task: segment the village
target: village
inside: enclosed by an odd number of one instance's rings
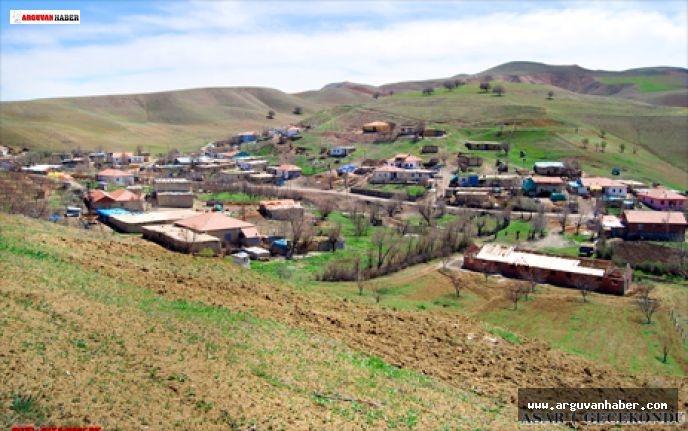
[[[139,235],[175,252],[228,259],[244,268],[282,269],[286,262],[318,257],[324,265],[309,276],[314,279],[336,281],[371,279],[414,264],[458,255],[458,265],[468,270],[548,283],[558,286],[623,295],[632,287],[634,265],[657,275],[680,273],[682,264],[647,263],[645,258],[613,260],[612,252],[642,241],[652,247],[661,242],[685,243],[687,197],[682,192],[626,177],[617,167],[606,176],[588,176],[577,164],[555,160],[533,161],[527,168],[528,154],[520,149],[521,167],[512,167],[502,157],[515,150],[508,141],[466,141],[460,151],[451,154],[442,148],[448,131],[419,124],[400,125],[376,119],[352,130],[346,144],[322,146],[308,160],[321,169],[293,162],[312,149],[298,145],[311,126],[302,124],[241,133],[222,141],[213,142],[188,155],[177,152],[156,156],[143,152],[73,152],[52,154],[31,162],[21,150],[2,148],[1,168],[16,175],[49,180],[53,185],[37,192],[44,199],[51,188],[63,190],[61,202],[45,208],[43,216],[57,223],[72,223],[81,229],[107,229],[120,234]],[[402,140],[414,149],[382,160],[365,157],[365,145],[385,146]],[[670,249],[683,257],[685,247]]]

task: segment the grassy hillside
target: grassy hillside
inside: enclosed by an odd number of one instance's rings
[[[406,311],[341,299],[315,292],[299,293],[294,286],[275,282],[217,259],[195,258],[170,252],[138,238],[78,230],[44,222],[1,214],[0,268],[5,277],[0,289],[4,306],[0,326],[0,415],[3,424],[81,426],[87,423],[113,429],[169,428],[244,429],[252,423],[263,429],[516,429],[514,403],[516,386],[586,385],[585,378],[611,386],[641,384],[645,381],[571,355],[525,337],[514,343],[494,330],[446,309]]]
[[[296,96],[287,94],[278,90],[262,88],[212,88],[132,95],[50,99],[21,102],[3,102],[0,106],[0,142],[6,146],[26,146],[32,148],[56,151],[77,148],[133,149],[138,145],[153,153],[166,152],[172,149],[193,150],[212,140],[225,139],[235,133],[298,122],[302,117],[292,114],[294,107],[300,106],[307,115],[318,110],[324,105]],[[276,112],[275,120],[265,119],[269,109]]]
[[[658,107],[619,98],[584,95],[555,88],[546,85],[502,82],[507,92],[503,97],[480,93],[477,84],[469,84],[452,91],[438,88],[432,96],[424,96],[418,91],[399,93],[364,104],[318,114],[311,119],[316,125],[311,140],[315,146],[334,133],[355,130],[362,122],[378,119],[394,121],[398,124],[422,121],[449,130],[450,134],[446,139],[428,140],[449,151],[465,150],[463,144],[467,139],[482,140],[511,140],[513,148],[509,157],[512,166],[522,166],[518,150],[524,150],[527,154],[526,166],[532,167],[532,163],[539,160],[577,159],[585,170],[593,174],[608,174],[613,166],[623,168],[622,177],[633,177],[651,181],[658,180],[682,189],[688,187],[688,176],[684,162],[688,157],[688,110],[684,108]],[[412,144],[408,141],[401,141],[390,145],[362,144],[353,157],[387,157],[395,152],[408,151],[418,153],[425,142]],[[595,152],[595,144],[607,141],[606,152]],[[494,161],[496,153],[474,152]],[[547,93],[554,90],[554,98],[548,101]],[[589,144],[583,149],[582,140],[588,138]],[[510,126],[500,127],[505,122]],[[633,154],[634,146],[639,150]]]

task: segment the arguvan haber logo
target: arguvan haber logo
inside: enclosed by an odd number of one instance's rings
[[[80,10],[10,10],[10,24],[80,24]]]

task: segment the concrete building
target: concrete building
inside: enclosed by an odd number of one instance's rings
[[[211,235],[195,232],[189,229],[184,228],[172,225],[152,225],[142,227],[143,238],[157,243],[171,250],[186,253],[197,253],[205,249],[210,249],[216,255],[220,254],[222,248],[222,244],[221,240]]]
[[[134,174],[120,170],[111,168],[107,168],[97,173],[96,177],[97,181],[103,182],[116,185],[133,185],[135,181],[135,177]]]
[[[111,192],[107,192],[100,190],[94,190],[88,193],[85,199],[85,202],[88,208],[93,211],[100,209],[122,208],[131,211],[143,211],[144,204],[144,200],[143,196],[125,189],[118,189]]]
[[[143,227],[153,225],[172,224],[176,221],[191,217],[197,214],[195,211],[186,209],[184,210],[158,211],[139,214],[116,214],[109,217],[107,221],[109,225],[119,232],[128,233],[141,233]]]
[[[406,153],[401,153],[396,155],[392,158],[387,160],[387,165],[405,169],[420,169],[422,162],[422,158]]]
[[[292,179],[300,177],[302,172],[301,168],[295,165],[291,164],[281,164],[275,169],[275,173],[276,177],[286,180]]]
[[[402,184],[410,183],[413,184],[431,180],[434,175],[434,171],[421,169],[404,169],[394,166],[384,166],[374,170],[369,182],[375,184],[395,183]]]
[[[682,211],[686,210],[686,205],[687,197],[667,189],[658,187],[659,188],[640,190],[635,194],[639,201],[656,210]]]
[[[302,217],[304,213],[304,209],[299,202],[297,202],[291,199],[285,199],[283,200],[265,201],[260,201],[259,206],[259,211],[264,217],[276,220],[286,220],[294,216],[298,217]]]
[[[207,234],[215,237],[221,240],[223,245],[227,248],[235,248],[244,245],[251,246],[255,245],[259,242],[260,236],[256,228],[253,224],[240,220],[215,212],[207,212],[174,222],[175,226],[185,228],[197,233]]]
[[[578,187],[577,193],[582,196],[595,195],[603,195],[612,198],[625,198],[628,193],[628,189],[627,186],[615,180],[603,177],[582,177],[577,181]]]
[[[331,157],[345,157],[349,155],[355,151],[357,147],[353,146],[338,146],[330,149],[330,153],[329,153]]]
[[[182,178],[160,178],[154,180],[154,185],[156,202],[159,207],[188,208],[193,208],[194,196],[192,190],[192,181]]]
[[[538,162],[534,163],[533,170],[535,174],[545,176],[562,176],[566,175],[567,170],[566,165],[562,162],[554,161],[552,162]]]
[[[624,295],[631,285],[632,279],[632,271],[629,264],[624,269],[618,268],[610,261],[582,258],[562,257],[520,250],[514,247],[500,244],[487,244],[481,247],[473,245],[468,248],[464,256],[464,267],[475,271],[501,274],[508,277],[528,280],[533,278],[539,282],[544,282],[564,287],[579,288],[584,285],[594,287],[597,292],[620,295]]]
[[[491,141],[466,141],[465,144],[466,148],[470,150],[495,151],[499,151],[504,148],[501,142]]]
[[[621,221],[626,228],[625,239],[630,240],[647,240],[670,241],[685,241],[685,231],[688,224],[684,215],[682,212],[665,211],[659,212],[655,211],[625,210],[621,217]]]
[[[545,196],[554,193],[563,193],[565,184],[561,177],[550,177],[534,176],[526,179],[523,183],[523,188],[525,192],[532,196]]]

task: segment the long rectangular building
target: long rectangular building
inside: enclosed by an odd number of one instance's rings
[[[597,292],[620,295],[624,295],[631,285],[632,279],[632,271],[629,264],[623,269],[617,267],[610,261],[583,258],[563,257],[520,250],[514,247],[500,244],[487,244],[481,247],[474,245],[470,246],[464,255],[464,268],[480,272],[498,273],[507,277],[522,279],[530,279],[534,277],[537,281],[565,287],[578,288],[585,286],[593,286]]]

